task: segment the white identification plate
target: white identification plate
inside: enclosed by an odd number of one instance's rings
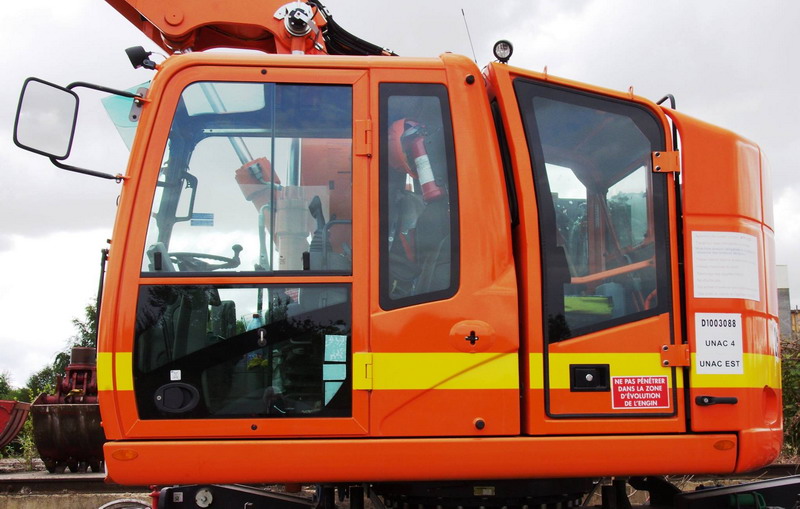
[[[692,235],[692,250],[694,298],[739,298],[760,301],[757,243],[756,236],[735,232],[694,231]]]
[[[725,313],[695,313],[696,348],[696,358],[695,373],[700,374],[743,374],[742,320],[741,314]]]

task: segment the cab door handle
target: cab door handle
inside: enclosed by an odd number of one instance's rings
[[[721,404],[725,404],[734,405],[738,403],[738,397],[718,397],[702,395],[696,397],[695,401],[698,406],[708,406]]]

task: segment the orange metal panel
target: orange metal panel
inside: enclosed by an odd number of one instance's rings
[[[675,474],[680,473],[724,473],[733,471],[736,463],[736,434],[713,434],[689,436],[669,435],[626,435],[603,437],[543,437],[436,439],[351,439],[329,440],[120,442],[108,442],[104,448],[109,478],[120,484],[242,483],[277,482],[291,483],[350,482],[366,479],[382,481],[579,477]]]
[[[572,419],[564,418],[555,418],[547,416],[544,411],[544,390],[530,390],[528,393],[533,415],[533,419],[531,435],[546,436],[569,435],[585,435],[587,426],[591,428],[595,437],[602,435],[635,434],[646,428],[650,433],[672,433],[674,429],[684,425],[683,417],[654,418],[640,417],[633,419],[622,416],[614,417]],[[679,390],[676,394],[677,405],[681,407],[685,406],[683,390]],[[610,396],[606,395],[605,409],[610,406]]]
[[[771,203],[765,203],[764,186],[769,187],[769,177],[758,147],[734,134],[673,111],[667,111],[680,130],[682,142],[682,192],[684,200],[684,214],[686,274],[686,305],[690,347],[693,353],[714,340],[707,333],[699,334],[696,322],[697,315],[704,313],[741,320],[741,335],[740,344],[743,368],[739,372],[720,367],[713,374],[701,369],[714,359],[694,357],[690,373],[692,429],[698,431],[739,430],[744,433],[752,433],[748,447],[739,452],[741,465],[759,465],[768,455],[763,450],[778,451],[780,439],[780,378],[778,374],[777,315],[774,276],[774,241],[771,226],[763,222],[765,217],[771,221]],[[729,281],[696,259],[704,249],[719,253],[718,266],[729,266],[739,280]],[[736,405],[698,406],[694,400],[698,395],[737,398]],[[733,240],[719,248],[703,244],[717,234],[730,235]],[[725,248],[734,254],[726,256]]]
[[[690,398],[693,409],[693,416],[697,416],[699,422],[691,427],[696,431],[717,431],[723,427],[736,430],[753,430],[774,431],[780,436],[781,429],[780,425],[782,410],[780,403],[782,390],[765,387],[725,387],[711,388],[706,387],[690,389]],[[721,404],[703,407],[696,404],[695,399],[699,396],[727,397],[737,398],[738,404]],[[774,441],[773,437],[767,441],[768,444]]]
[[[373,436],[408,436],[515,435],[519,433],[519,390],[439,390],[417,391],[409,390],[373,391],[370,403],[372,418],[370,428]]]
[[[736,466],[736,472],[749,472],[768,464],[772,463],[780,453],[783,437],[782,429],[773,429],[756,428],[743,431],[739,433],[739,454]]]

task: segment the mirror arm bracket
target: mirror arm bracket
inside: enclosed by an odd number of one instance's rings
[[[120,174],[112,175],[112,174],[81,168],[63,163],[57,159],[51,157],[49,161],[57,167],[69,171],[111,180],[114,180],[119,183],[130,178],[130,177]]]
[[[113,175],[111,174],[87,169],[63,163],[55,158],[50,158],[51,162],[56,166],[62,169],[78,173],[116,181],[119,184],[130,177],[120,174]],[[68,84],[66,88],[70,90],[81,87],[95,90],[115,95],[132,98],[138,101],[147,101],[143,96],[126,91],[111,88],[86,82],[79,81]]]
[[[128,91],[120,90],[85,82],[78,81],[67,85],[66,89],[71,90],[78,87],[87,88],[111,94],[142,100],[144,100],[144,97]]]

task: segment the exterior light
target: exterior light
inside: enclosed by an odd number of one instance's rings
[[[505,40],[500,40],[495,43],[493,47],[493,52],[498,61],[502,63],[507,63],[513,53],[513,46],[509,41]]]

